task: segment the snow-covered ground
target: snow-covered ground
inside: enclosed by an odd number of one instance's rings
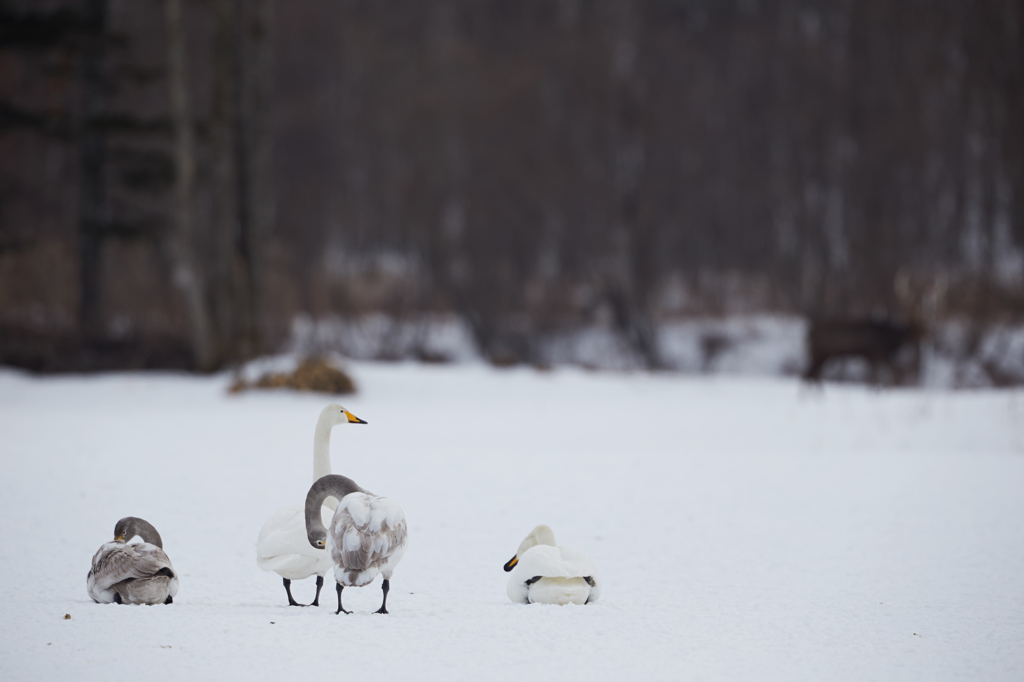
[[[387,617],[371,614],[380,602],[379,584],[345,591],[345,605],[356,614],[336,616],[330,581],[319,609],[287,607],[280,579],[255,568],[254,543],[261,524],[278,506],[301,503],[310,483],[313,428],[325,397],[284,392],[226,395],[228,379],[143,374],[41,379],[0,371],[0,534],[0,680],[214,679],[479,680],[485,679],[902,680],[1024,680],[1024,391],[949,392],[877,391],[847,385],[808,391],[793,380],[492,369],[472,364],[443,367],[357,363],[351,366],[362,392],[342,403],[370,424],[334,429],[333,469],[402,504],[410,525],[411,545],[393,580]],[[94,604],[86,597],[85,580],[91,556],[125,514],[154,522],[182,579],[174,605],[143,607]],[[502,565],[537,523],[551,524],[560,542],[589,552],[604,583],[601,602],[586,607],[518,606],[507,600]],[[300,602],[312,599],[313,582],[292,585]]]

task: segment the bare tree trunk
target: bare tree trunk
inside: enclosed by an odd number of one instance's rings
[[[264,233],[257,226],[261,219],[257,208],[264,199],[258,195],[269,193],[269,187],[254,187],[255,170],[267,165],[265,113],[266,103],[265,82],[254,87],[263,94],[252,98],[253,83],[269,72],[265,50],[270,49],[265,37],[269,15],[269,4],[261,0],[253,20],[247,12],[248,5],[238,0],[218,0],[216,7],[215,81],[216,95],[214,122],[215,134],[217,223],[218,227],[218,313],[226,357],[230,361],[244,360],[256,354],[262,345],[257,320],[259,301],[257,295],[259,251]],[[253,42],[254,51],[247,50],[246,27],[256,27]]]
[[[272,147],[269,113],[273,82],[273,59],[271,33],[274,3],[270,0],[255,0],[249,26],[251,45],[250,55],[251,91],[248,106],[251,120],[248,130],[248,142],[251,149],[250,160],[251,206],[249,269],[249,289],[251,301],[253,352],[260,352],[266,343],[266,320],[264,316],[266,294],[263,284],[268,265],[267,252],[274,216],[274,195],[270,180]]]
[[[237,312],[236,353],[239,359],[248,358],[255,354],[256,344],[254,323],[253,274],[252,196],[249,133],[249,117],[246,94],[247,89],[244,29],[246,21],[245,13],[246,8],[242,0],[232,0],[233,21],[229,25],[229,36],[230,74],[228,95],[231,99],[232,152],[234,170],[235,214],[235,230],[231,268],[234,287],[234,307]]]
[[[656,285],[654,230],[645,224],[640,213],[640,185],[645,165],[645,137],[641,119],[643,107],[639,53],[642,43],[643,9],[627,1],[616,3],[613,9],[612,60],[611,66],[614,108],[612,151],[614,155],[614,189],[617,214],[613,232],[622,272],[613,274],[612,289],[620,288],[620,292],[610,291],[610,300],[619,329],[649,369],[661,369],[663,365],[653,318],[652,302]]]
[[[233,181],[235,171],[232,151],[233,133],[233,111],[231,53],[232,46],[231,33],[232,23],[237,20],[233,0],[217,0],[214,6],[215,14],[213,68],[214,94],[212,121],[214,169],[214,211],[213,268],[215,317],[226,361],[232,361],[236,354],[234,291],[232,272],[234,236],[236,232],[235,187]]]
[[[168,80],[175,133],[175,159],[176,175],[175,198],[175,216],[176,228],[171,240],[174,263],[174,282],[181,289],[190,323],[194,361],[201,371],[213,371],[218,364],[218,360],[212,322],[205,292],[205,278],[196,261],[192,206],[195,171],[195,143],[190,113],[184,30],[182,14],[182,0],[166,0],[169,60]]]
[[[473,269],[467,229],[469,160],[466,142],[465,95],[464,83],[460,76],[458,53],[461,37],[458,22],[458,2],[444,0],[431,6],[427,31],[428,48],[436,80],[443,95],[436,135],[439,177],[436,189],[436,206],[438,213],[431,241],[430,259],[435,278],[453,299],[456,308],[465,318],[482,353],[490,358],[494,349],[499,312],[481,307],[481,273]]]
[[[83,55],[82,94],[82,132],[80,145],[79,242],[80,292],[79,323],[80,333],[87,338],[96,336],[100,331],[99,311],[101,298],[100,286],[102,234],[107,218],[105,180],[106,156],[106,142],[105,135],[98,123],[106,108],[105,40],[108,14],[107,0],[87,0],[85,11],[89,33]]]

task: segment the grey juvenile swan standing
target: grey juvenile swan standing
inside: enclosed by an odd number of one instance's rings
[[[95,601],[101,603],[147,604],[170,604],[178,591],[178,578],[169,559],[162,548],[162,540],[155,527],[143,519],[135,517],[124,517],[115,524],[114,540],[103,545],[94,556],[87,580],[88,595]],[[137,535],[144,541],[136,544],[125,544]]]
[[[325,548],[334,565],[338,606],[336,613],[351,613],[342,608],[342,591],[344,586],[362,587],[371,583],[379,573],[383,576],[383,602],[377,613],[387,614],[386,603],[391,575],[404,554],[407,540],[407,526],[403,511],[395,502],[364,490],[349,478],[337,475],[327,475],[314,482],[307,495],[305,505],[305,522],[309,544],[318,549]],[[328,528],[324,526],[320,516],[321,504],[330,495],[341,500]]]

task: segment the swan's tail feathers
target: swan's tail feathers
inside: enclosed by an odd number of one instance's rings
[[[372,566],[362,571],[354,570],[350,570],[340,567],[335,567],[335,578],[338,583],[346,586],[355,587],[362,587],[372,582],[380,573],[380,568],[376,566]]]
[[[528,588],[528,600],[532,603],[555,604],[573,604],[582,605],[595,600],[594,589],[584,578],[555,578],[545,577],[538,580],[527,581]]]

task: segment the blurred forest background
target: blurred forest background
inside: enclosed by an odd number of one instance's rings
[[[409,326],[457,319],[480,354],[498,364],[547,363],[547,340],[598,324],[617,337],[641,367],[670,367],[659,331],[674,320],[771,313],[794,318],[956,320],[974,335],[963,352],[978,352],[986,330],[1024,318],[1024,0],[302,0],[0,0],[0,361],[41,370],[158,366],[212,371],[281,348],[294,336],[295,320],[334,320],[343,327],[371,317],[385,328],[371,356],[440,359]]]

